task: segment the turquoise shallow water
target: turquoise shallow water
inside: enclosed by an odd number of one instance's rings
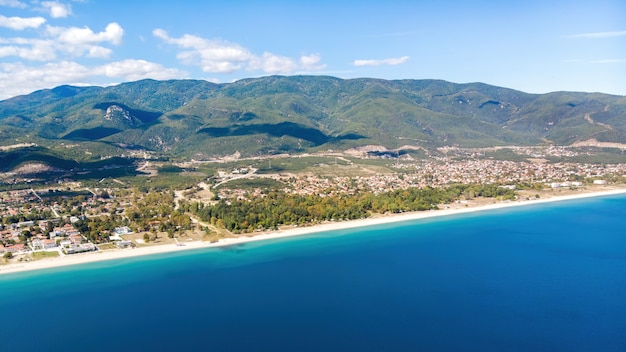
[[[204,350],[273,351],[279,350],[442,351],[476,350],[492,351],[626,351],[626,196],[612,196],[467,214],[246,244],[241,246],[160,255],[0,276],[0,351],[19,350],[107,351],[114,350]]]

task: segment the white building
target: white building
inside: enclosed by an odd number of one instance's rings
[[[49,240],[43,240],[43,248],[45,249],[49,249],[56,248],[57,246],[56,241],[52,239],[47,239]]]
[[[31,241],[31,248],[34,250],[39,250],[44,249],[44,245],[43,240],[39,239],[35,239]]]

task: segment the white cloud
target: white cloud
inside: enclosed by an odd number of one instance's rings
[[[111,56],[112,51],[111,49],[99,46],[90,46],[87,52],[87,56],[93,58],[98,58],[105,59]]]
[[[95,74],[111,78],[121,78],[125,81],[133,81],[146,78],[150,78],[160,80],[180,78],[187,77],[186,73],[177,69],[171,69],[163,67],[161,64],[151,62],[143,60],[129,59],[121,61],[114,62],[92,69]]]
[[[265,52],[262,56],[260,62],[260,67],[264,72],[272,74],[282,74],[294,72],[298,69],[298,64],[296,63],[290,58],[283,56],[276,55],[268,52]],[[253,70],[257,69],[253,66],[249,66],[249,70]]]
[[[130,59],[93,67],[85,66],[72,61],[63,61],[45,64],[40,66],[27,66],[22,63],[0,63],[0,99],[5,99],[16,95],[27,94],[36,90],[46,88],[52,88],[63,84],[78,85],[104,85],[109,84],[113,81],[132,81],[147,78],[157,79],[161,80],[187,77],[187,73],[176,69],[167,68],[159,64],[142,60]]]
[[[18,17],[6,17],[0,14],[0,27],[4,27],[9,28],[15,30],[23,30],[27,28],[38,28],[46,22],[46,19],[42,17],[32,17],[28,18]]]
[[[177,58],[184,64],[198,66],[205,72],[214,73],[232,73],[244,69],[251,71],[261,70],[266,73],[275,74],[283,74],[295,72],[299,69],[305,69],[310,70],[314,68],[319,69],[326,66],[318,65],[320,60],[318,55],[303,56],[299,63],[291,58],[266,52],[259,56],[254,54],[241,45],[222,40],[211,40],[192,35],[186,34],[178,38],[171,37],[167,32],[161,29],[153,29],[153,35],[166,43],[177,46],[183,50],[177,54]]]
[[[111,23],[101,32],[95,33],[87,27],[82,28],[72,27],[57,27],[47,26],[46,33],[49,38],[43,39],[22,38],[18,37],[12,38],[0,38],[0,57],[16,56],[31,61],[43,61],[56,59],[59,53],[64,53],[74,57],[79,57],[84,55],[94,58],[107,58],[111,55],[112,50],[99,44],[103,43],[120,44],[123,36],[123,29],[116,23]]]
[[[0,57],[7,57],[14,56],[31,61],[38,61],[51,60],[56,58],[56,49],[54,43],[48,40],[17,38],[12,38],[10,39],[0,39]]]
[[[396,65],[404,63],[409,60],[409,56],[401,56],[403,57],[395,58],[391,58],[375,60],[354,60],[353,63],[354,66],[369,66],[392,65]]]
[[[95,33],[88,27],[79,28],[77,27],[59,27],[47,26],[47,33],[63,44],[76,45],[89,45],[104,42],[109,42],[117,45],[121,43],[124,32],[123,28],[117,23],[113,22],[108,24],[104,31]]]
[[[240,45],[219,40],[209,40],[192,35],[186,34],[179,38],[170,37],[167,32],[161,29],[155,29],[152,34],[167,43],[175,45],[181,48],[190,50],[184,50],[177,55],[177,58],[187,65],[191,65],[200,66],[204,72],[221,73],[230,73],[241,69],[248,63],[255,60],[254,55]]]
[[[3,6],[17,8],[25,8],[28,6],[27,5],[20,1],[16,0],[0,0],[0,6]]]
[[[318,71],[322,70],[326,68],[326,64],[319,64],[321,60],[320,56],[317,54],[313,54],[306,56],[308,55],[301,56],[300,60],[301,68],[306,71]]]
[[[64,18],[71,14],[71,5],[58,2],[59,1],[43,1],[41,4],[44,9],[49,12],[50,16],[53,18]]]
[[[19,37],[7,38],[0,38],[0,57],[5,57],[14,56],[31,61],[44,61],[56,59],[60,55],[64,54],[73,58],[84,56],[95,58],[108,58],[112,54],[112,50],[101,45],[108,43],[116,45],[121,43],[124,31],[120,25],[116,23],[110,23],[103,31],[95,33],[90,28],[86,27],[81,28],[75,27],[59,27],[47,26],[45,32],[46,38],[23,38]]]
[[[609,32],[598,32],[584,33],[572,35],[571,35],[567,37],[574,38],[589,38],[587,39],[605,38],[622,37],[626,36],[626,31],[611,31]]]

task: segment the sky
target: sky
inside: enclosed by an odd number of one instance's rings
[[[552,0],[497,1],[487,0],[378,1],[304,0],[229,1],[49,0],[0,0],[0,99],[66,84],[103,86],[144,79],[201,79],[225,84],[244,78],[272,75],[328,75],[347,79],[365,77],[388,79],[441,79],[457,83],[480,82],[533,93],[560,91],[582,91],[626,95],[626,0]]]

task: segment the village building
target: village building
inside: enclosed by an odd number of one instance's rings
[[[127,248],[132,247],[133,243],[130,241],[126,240],[122,240],[120,241],[116,241],[116,243],[115,243],[118,248]]]
[[[5,247],[5,252],[14,253],[23,252],[25,248],[25,245],[23,244],[16,244],[14,245],[13,245]]]

